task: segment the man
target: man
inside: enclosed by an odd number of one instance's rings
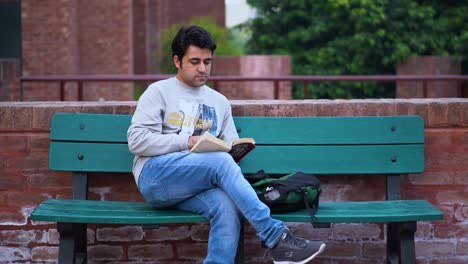
[[[152,83],[140,98],[127,134],[130,151],[135,154],[133,172],[139,189],[146,201],[158,208],[174,208],[198,213],[209,219],[211,227],[208,244],[208,252],[204,263],[234,263],[243,216],[253,226],[261,240],[264,241],[276,263],[306,263],[323,251],[325,244],[320,241],[310,241],[297,237],[290,233],[283,222],[271,218],[269,208],[259,200],[256,194],[244,177],[239,167],[227,152],[190,153],[190,149],[203,133],[210,133],[228,142],[238,138],[231,112],[231,108],[227,98],[205,85],[210,73],[214,50],[216,46],[210,34],[203,28],[196,26],[189,26],[180,28],[172,43],[172,54],[177,73],[175,77]]]

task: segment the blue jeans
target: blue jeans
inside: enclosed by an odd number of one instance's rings
[[[152,158],[145,164],[139,178],[139,189],[146,201],[158,208],[172,208],[199,213],[209,220],[211,228],[209,236],[207,256],[204,263],[234,263],[239,237],[243,216],[252,225],[260,239],[269,247],[273,247],[279,240],[286,228],[283,222],[271,218],[269,208],[259,200],[257,195],[245,179],[240,168],[234,161],[230,155],[224,152],[192,153],[188,151],[183,151],[163,155]]]

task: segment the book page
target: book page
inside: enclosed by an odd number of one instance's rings
[[[232,148],[229,144],[207,132],[206,133],[202,135],[197,143],[192,147],[191,152],[203,152],[222,151],[227,152]]]
[[[254,144],[255,144],[255,140],[252,138],[241,138],[234,140],[232,143],[233,146],[237,144],[247,143]]]

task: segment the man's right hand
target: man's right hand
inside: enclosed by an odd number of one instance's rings
[[[190,136],[188,139],[188,149],[191,150],[193,146],[197,143],[200,137],[201,136]]]

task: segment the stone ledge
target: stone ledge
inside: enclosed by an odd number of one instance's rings
[[[364,116],[369,115],[373,116],[392,115],[419,115],[424,119],[426,128],[460,127],[468,127],[468,98],[434,98],[432,99],[376,99],[334,100],[231,100],[233,115],[262,116]],[[63,112],[105,113],[118,114],[132,114],[136,106],[136,101],[78,102],[0,102],[0,130],[6,131],[13,130],[41,130],[49,130],[50,119],[55,112]]]

